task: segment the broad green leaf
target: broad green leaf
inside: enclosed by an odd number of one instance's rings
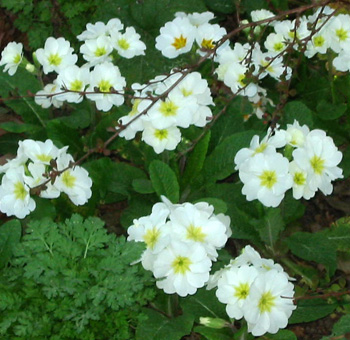
[[[293,124],[294,120],[298,121],[300,125],[304,125],[305,124],[311,129],[313,126],[313,121],[312,112],[303,102],[299,101],[292,101],[288,103],[287,104],[284,109],[284,114],[282,119],[283,125],[288,124]]]
[[[235,168],[234,159],[236,154],[241,148],[248,147],[252,138],[254,135],[254,131],[246,131],[242,132],[236,133],[231,136],[226,138],[223,142],[216,147],[211,154],[207,157],[203,168],[207,182],[214,182],[217,180],[221,180],[227,177],[237,170],[234,170],[234,166]]]
[[[343,152],[343,157],[341,162],[339,165],[340,168],[344,170],[343,171],[344,178],[348,178],[350,175],[350,148],[346,148]]]
[[[12,220],[7,222],[0,226],[0,269],[6,266],[11,257],[13,253],[14,248],[20,241],[22,230],[19,220]]]
[[[153,202],[146,200],[145,199],[143,195],[141,196],[133,195],[129,203],[129,205],[122,213],[120,221],[122,226],[126,229],[133,224],[133,220],[150,214],[152,209],[153,203]]]
[[[164,195],[174,203],[177,203],[179,199],[179,186],[176,175],[172,169],[166,164],[157,160],[151,162],[149,168],[149,172],[152,184],[158,196]]]
[[[216,329],[210,328],[203,326],[198,326],[194,328],[194,332],[198,333],[202,335],[208,340],[232,340],[233,338],[233,331],[227,328],[220,329]]]
[[[297,340],[296,334],[289,330],[284,330],[282,329],[277,332],[279,333],[274,334],[270,334],[268,333],[258,339],[259,340]]]
[[[205,0],[205,3],[209,10],[222,14],[229,14],[234,12],[235,10],[235,6],[233,1],[231,0]]]
[[[335,271],[336,267],[336,249],[332,243],[327,239],[326,235],[322,233],[318,233],[314,234],[305,232],[297,232],[285,240],[290,250],[297,256],[305,260],[313,261],[324,264],[329,271],[329,275],[333,275]]]
[[[256,10],[264,9],[268,9],[268,2],[265,0],[243,0],[241,4],[241,8],[249,15],[251,11]]]
[[[92,120],[92,114],[90,111],[83,109],[75,109],[75,110],[68,115],[69,116],[61,117],[60,119],[67,127],[75,129],[82,129],[87,128],[90,124]]]
[[[331,336],[326,336],[321,338],[323,339],[320,340],[335,340],[333,339],[342,340],[349,339],[350,331],[350,316],[349,314],[341,317],[341,318],[333,327],[333,331]]]
[[[142,194],[147,194],[154,193],[155,191],[150,180],[146,179],[136,179],[132,181],[132,186],[135,191]]]
[[[184,312],[194,316],[198,322],[200,317],[207,317],[216,318],[229,319],[225,310],[225,305],[219,302],[215,294],[215,289],[207,290],[203,288],[197,291],[195,295],[180,299],[180,303]]]
[[[266,213],[263,218],[263,220],[255,220],[254,223],[256,229],[259,233],[261,239],[267,246],[273,247],[281,231],[285,229],[285,224],[282,218],[280,209],[266,208]]]
[[[45,199],[37,196],[35,196],[34,199],[36,203],[36,207],[35,209],[29,216],[30,219],[33,220],[37,219],[38,220],[42,219],[44,217],[53,218],[54,220],[57,215],[56,209],[52,201],[52,200]]]
[[[45,120],[49,117],[49,111],[40,107],[40,106],[35,103],[33,98],[28,96],[28,92],[35,93],[43,88],[36,77],[23,69],[24,68],[19,68],[14,76],[9,76],[7,72],[0,72],[0,95],[3,99],[11,97],[23,97],[19,99],[12,99],[4,100],[4,104],[14,110],[17,114],[21,116],[25,123],[37,125],[46,126]]]
[[[347,105],[345,104],[333,104],[324,100],[323,100],[318,103],[316,108],[318,117],[319,117],[324,120],[332,120],[336,119],[340,117],[344,114],[347,109]]]
[[[14,133],[33,132],[34,130],[38,130],[42,128],[42,127],[37,125],[31,124],[21,124],[14,122],[6,122],[1,124],[0,123],[0,128],[4,129],[6,131]]]
[[[287,224],[293,221],[297,220],[303,216],[305,211],[305,205],[302,204],[300,200],[296,200],[292,195],[292,191],[288,191],[290,192],[287,192],[279,207],[281,212],[282,217],[285,223],[286,224]]]
[[[336,249],[340,251],[350,251],[350,219],[348,218],[343,218],[339,220],[328,229],[323,232],[327,239],[333,246]]]
[[[17,153],[18,146],[18,142],[23,139],[17,134],[7,133],[1,136],[0,137],[0,153],[3,154],[10,154],[16,155]]]
[[[199,174],[202,169],[205,159],[207,152],[210,139],[210,130],[198,143],[188,158],[185,170],[182,177],[182,186],[185,188]]]
[[[136,331],[136,340],[152,340],[156,339],[179,340],[184,336],[190,333],[193,325],[194,319],[192,315],[185,312],[180,316],[174,318],[170,318],[163,315],[153,310],[149,309],[145,309],[143,313],[149,319],[141,321],[139,324]]]
[[[326,299],[309,299],[301,300],[301,299],[297,301],[297,307],[294,311],[288,322],[290,324],[309,322],[317,320],[330,314],[336,309],[338,305],[334,303],[328,304]]]

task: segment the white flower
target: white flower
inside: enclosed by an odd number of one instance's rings
[[[23,44],[21,43],[11,42],[7,44],[7,45],[4,49],[1,54],[0,66],[6,65],[5,66],[3,71],[6,72],[7,70],[10,76],[14,75],[17,70],[18,67],[22,60],[23,52]]]
[[[282,52],[286,49],[287,45],[285,44],[285,40],[283,36],[280,34],[274,33],[270,33],[266,39],[264,43],[265,48],[267,49],[270,55],[274,56]]]
[[[31,140],[32,139],[25,139],[27,140],[20,141],[19,144],[26,156],[34,162],[40,163],[44,164],[49,165],[51,160],[56,158],[58,154],[58,148],[53,144],[52,140],[49,139],[44,142]]]
[[[62,174],[57,177],[54,183],[55,187],[62,192],[66,193],[72,202],[76,205],[82,205],[86,203],[93,193],[91,191],[92,181],[87,171],[83,168],[79,166],[75,166],[72,168],[66,169],[70,164],[70,163],[74,161],[71,155],[62,152],[57,159],[57,170],[59,171],[64,170]]]
[[[293,196],[295,199],[299,199],[302,197],[305,199],[309,199],[313,197],[314,196],[316,191],[309,188],[307,178],[307,172],[299,167],[295,161],[292,161],[290,164],[289,171],[293,179],[293,184],[292,188],[293,192]]]
[[[96,38],[98,39],[86,40],[85,43],[80,47],[80,51],[83,55],[83,58],[88,62],[88,66],[94,66],[111,60],[110,54],[113,50],[111,42],[111,38],[103,35]]]
[[[121,76],[120,72],[118,67],[109,62],[104,63],[95,66],[94,70],[90,74],[90,85],[87,89],[86,92],[94,92],[95,88],[102,93],[94,93],[86,94],[87,98],[96,102],[97,109],[105,112],[110,110],[113,105],[119,106],[124,103],[123,89],[126,85],[125,78]],[[114,90],[119,92],[117,93],[108,93]]]
[[[275,16],[275,14],[270,11],[263,9],[259,10],[255,10],[251,12],[252,21],[255,22],[267,19]],[[268,23],[265,23],[261,25],[265,25]]]
[[[142,135],[142,140],[149,145],[153,147],[154,151],[158,154],[166,150],[174,150],[181,140],[181,133],[179,129],[175,126],[171,126],[166,128],[159,129],[154,127],[150,122],[144,122],[144,129]]]
[[[76,65],[72,65],[62,70],[59,74],[56,81],[60,88],[68,90],[75,92],[69,92],[59,95],[57,99],[64,101],[64,100],[75,103],[80,103],[83,99],[83,95],[76,92],[80,92],[84,91],[89,81],[89,69],[85,67],[80,68]]]
[[[199,55],[203,56],[207,54],[207,50],[211,50],[215,48],[217,42],[222,39],[225,34],[227,33],[225,28],[221,27],[217,24],[211,24],[207,23],[201,25],[197,28],[196,39],[197,44],[200,48],[200,50],[196,51],[200,54]]]
[[[119,55],[125,58],[129,59],[135,56],[144,55],[145,53],[146,46],[140,39],[140,35],[135,31],[134,27],[127,27],[124,34],[117,32],[111,34],[111,39],[113,46],[118,52]]]
[[[175,15],[176,17],[185,18],[189,19],[190,23],[194,26],[198,27],[199,26],[207,23],[214,18],[214,14],[210,12],[206,11],[208,12],[204,12],[200,13],[196,12],[189,14],[187,14],[183,12],[176,12]]]
[[[340,51],[338,55],[338,56],[333,59],[333,65],[338,71],[345,72],[350,71],[350,45],[343,50]]]
[[[101,36],[106,35],[106,34],[108,30],[107,26],[102,22],[97,22],[94,24],[88,23],[86,26],[86,30],[81,33],[81,34],[77,36],[77,39],[81,41],[96,39]]]
[[[306,125],[300,126],[299,122],[295,120],[294,120],[293,124],[287,124],[286,135],[286,139],[287,143],[295,147],[301,147],[304,145],[305,139],[308,133],[309,133],[309,129]]]
[[[287,276],[283,273],[281,273],[273,269],[264,273],[260,273],[256,278],[250,288],[250,293],[245,303],[244,316],[248,323],[248,331],[252,333],[255,336],[260,336],[268,332],[273,334],[278,332],[279,328],[285,328],[288,323],[288,319],[296,307],[293,303],[294,289],[293,284],[289,282]]]
[[[60,87],[55,81],[54,83],[45,85],[44,89],[37,92],[34,98],[36,104],[41,106],[43,108],[48,108],[52,105],[57,108],[61,107],[63,105],[63,101],[62,101],[57,97],[59,97],[58,93],[61,93]]]
[[[203,287],[209,278],[209,272],[211,268],[211,262],[206,253],[203,247],[195,243],[185,243],[177,241],[173,241],[170,245],[159,253],[154,263],[153,272],[155,277],[159,279],[156,284],[158,288],[163,289],[165,293],[170,294],[176,293],[182,297],[195,294],[198,288]]]
[[[45,74],[54,71],[58,73],[63,69],[67,67],[76,63],[77,59],[77,55],[73,54],[73,48],[71,48],[69,42],[63,38],[56,39],[50,36],[46,41],[43,49],[38,49],[36,52],[36,56],[39,63],[43,66],[43,70]]]
[[[242,193],[247,196],[247,200],[249,201],[257,199],[267,207],[277,207],[284,197],[286,190],[292,187],[292,178],[289,172],[289,160],[278,153],[267,155],[259,153],[242,164],[239,170],[239,176],[244,185],[242,189]]]
[[[339,178],[343,178],[342,171],[343,170],[336,166],[339,164],[342,158],[342,154],[335,145],[331,137],[326,136],[326,133],[322,130],[312,130],[307,136],[303,147],[293,151],[293,156],[295,161],[299,168],[307,172],[307,179],[308,185],[311,191],[315,191],[319,188],[325,195],[330,195],[333,189],[331,182],[332,181]]]
[[[194,26],[190,22],[187,18],[183,18],[177,17],[172,21],[165,24],[160,30],[160,35],[156,39],[156,48],[161,51],[164,56],[168,58],[176,58],[178,55],[189,52],[191,50],[193,42],[195,38],[195,34],[196,30]]]
[[[36,205],[34,200],[30,196],[30,189],[24,182],[24,169],[22,165],[21,167],[9,169],[2,178],[2,182],[0,188],[0,211],[4,213],[8,216],[15,216],[21,219],[28,215],[32,211],[35,209]]]
[[[217,249],[221,249],[227,243],[227,226],[214,216],[209,215],[207,212],[199,209],[194,205],[187,203],[175,209],[171,212],[170,217],[174,233],[178,234],[181,240],[197,243],[205,249],[209,257],[214,262],[218,256]]]
[[[305,56],[309,58],[313,57],[316,53],[325,54],[330,46],[331,42],[329,31],[324,28],[322,28],[322,29],[312,36],[311,40],[307,42],[307,47],[305,52]]]
[[[339,16],[333,17],[328,27],[328,29],[330,36],[330,46],[337,54],[343,49],[350,46],[350,16],[346,14],[340,14]]]
[[[246,265],[242,265],[241,267],[232,267],[225,269],[218,281],[216,295],[218,297],[219,301],[227,305],[226,307],[226,311],[230,318],[238,319],[242,319],[245,309],[246,309],[245,304],[250,293],[250,288],[255,279],[258,275],[258,271],[254,268]]]

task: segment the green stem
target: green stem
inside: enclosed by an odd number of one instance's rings
[[[333,66],[333,54],[332,52],[328,52],[327,54],[328,62],[328,75],[329,81],[331,88],[332,103],[335,104],[336,102],[336,96],[334,83]]]

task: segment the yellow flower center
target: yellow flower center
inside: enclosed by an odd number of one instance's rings
[[[174,40],[174,43],[173,41],[172,46],[174,46],[176,50],[180,49],[186,46],[187,38],[183,37],[182,33],[178,39],[177,36]]]
[[[191,260],[187,257],[181,256],[177,256],[172,263],[172,265],[171,265],[173,269],[175,274],[180,274],[184,275],[186,272],[190,270],[190,265],[192,264]]]
[[[193,94],[194,93],[190,90],[185,89],[187,88],[182,88],[181,91],[185,98],[186,97],[187,97]]]
[[[48,59],[50,65],[59,66],[61,64],[62,60],[62,59],[57,53],[55,54],[50,54],[50,57],[49,55]]]
[[[20,200],[24,200],[28,194],[28,193],[22,182],[19,181],[15,183],[14,188],[14,194],[16,199]]]
[[[71,188],[73,188],[75,184],[77,178],[71,174],[70,170],[67,170],[63,172],[62,177],[62,181],[66,187]]]
[[[275,171],[264,170],[262,174],[259,177],[261,182],[260,183],[261,186],[264,186],[270,189],[274,186],[277,181],[277,176]]]
[[[138,109],[138,107],[141,101],[140,99],[135,99],[135,100],[133,104],[132,109],[129,113],[128,115],[132,117],[133,116],[137,114],[138,112],[139,114]]]
[[[20,54],[16,54],[13,59],[13,63],[18,64],[19,64],[22,58]]]
[[[294,175],[293,180],[296,185],[304,185],[306,180],[306,179],[305,175],[301,172],[296,172]]]
[[[253,156],[259,153],[260,153],[264,152],[268,145],[267,143],[261,143],[254,151],[254,152]]]
[[[83,86],[83,82],[77,79],[73,81],[70,85],[70,90],[75,91],[81,91]]]
[[[341,28],[337,30],[336,31],[336,36],[340,39],[338,40],[343,41],[347,40],[348,36],[348,32],[342,28]]]
[[[315,155],[315,156],[312,157],[310,161],[311,166],[316,174],[321,175],[323,172],[325,167],[324,166],[325,160]]]
[[[212,49],[215,47],[215,43],[214,45],[212,39],[203,39],[201,43],[201,46],[206,49]]]
[[[246,77],[245,74],[240,74],[242,75],[239,75],[238,79],[238,83],[243,87],[245,87],[247,84],[245,82]]]
[[[158,240],[160,235],[160,231],[156,227],[152,227],[154,228],[147,230],[147,231],[143,237],[144,240],[148,248],[149,248],[152,250],[153,250]]]
[[[118,45],[121,49],[126,50],[128,50],[130,46],[130,45],[127,41],[126,39],[122,38],[118,40]]]
[[[248,297],[250,288],[248,283],[241,283],[239,286],[235,287],[235,291],[234,296],[241,300],[241,299],[243,300],[247,298]]]
[[[159,109],[163,116],[167,117],[170,116],[175,116],[177,113],[178,106],[177,106],[171,101],[163,101],[160,106],[160,109]]]
[[[108,80],[102,80],[98,83],[98,87],[101,92],[110,92],[110,87],[111,89],[112,85]]]
[[[50,162],[50,161],[52,158],[52,156],[47,154],[40,154],[36,156],[39,161],[44,162]]]
[[[107,52],[105,48],[106,47],[99,47],[95,50],[94,54],[96,57],[100,57],[105,55]]]
[[[325,41],[324,37],[322,36],[318,36],[313,38],[313,42],[315,47],[322,47],[324,45]]]
[[[157,139],[162,140],[167,138],[168,136],[168,130],[166,129],[156,129],[154,133],[154,135]]]
[[[270,312],[275,305],[275,301],[276,297],[275,297],[270,293],[272,292],[267,292],[263,294],[262,295],[258,303],[258,307],[261,313]]]
[[[186,238],[197,242],[204,242],[205,238],[206,238],[206,234],[204,233],[203,232],[201,227],[197,227],[191,224],[187,229],[187,233]]]
[[[281,52],[284,48],[285,44],[284,46],[284,43],[280,42],[276,43],[275,43],[273,47],[274,50],[278,52]]]

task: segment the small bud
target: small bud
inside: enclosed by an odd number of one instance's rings
[[[25,67],[26,70],[31,73],[35,73],[35,66],[32,64],[28,62]]]
[[[228,322],[225,320],[219,318],[201,317],[200,318],[200,324],[205,325],[203,326],[211,328],[220,329],[226,327],[228,327]]]

